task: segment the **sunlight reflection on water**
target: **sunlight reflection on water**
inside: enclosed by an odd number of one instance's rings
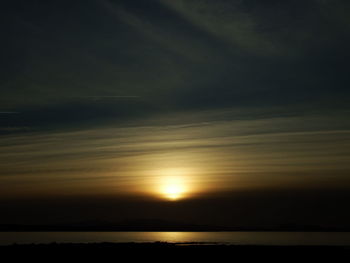
[[[220,243],[246,245],[339,245],[350,245],[350,232],[2,232],[0,235],[0,245],[34,243],[50,243],[54,242],[61,243],[84,243],[107,242],[116,242],[120,243],[127,242],[157,242],[186,243],[190,242],[199,243]]]

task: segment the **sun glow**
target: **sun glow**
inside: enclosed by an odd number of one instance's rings
[[[184,174],[183,174],[177,170],[171,170],[167,171],[164,171],[163,177],[159,178],[158,185],[158,191],[161,195],[163,199],[164,198],[171,201],[176,201],[187,197],[189,193],[189,184]]]
[[[177,200],[183,198],[185,194],[185,188],[181,183],[177,182],[169,182],[169,183],[164,185],[163,188],[162,193],[163,191],[164,197],[165,197],[170,200]]]

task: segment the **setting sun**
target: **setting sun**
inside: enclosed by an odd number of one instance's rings
[[[170,200],[174,200],[174,201],[182,198],[184,195],[185,190],[183,185],[176,183],[169,183],[169,184],[164,186],[163,188],[163,192],[164,196],[165,197]]]
[[[157,179],[158,190],[157,190],[163,199],[171,200],[172,201],[176,201],[184,198],[188,196],[189,192],[189,184],[188,180],[183,172],[184,171],[174,170],[165,170],[161,172],[161,177]]]

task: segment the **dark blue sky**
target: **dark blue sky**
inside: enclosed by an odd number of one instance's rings
[[[122,1],[92,0],[88,1],[8,1],[2,4],[2,38],[1,93],[2,131],[9,127],[54,125],[58,127],[94,120],[133,118],[163,111],[194,110],[249,107],[288,107],[290,111],[309,109],[320,110],[348,109],[349,95],[349,77],[347,64],[350,24],[348,16],[349,4],[345,1],[263,1],[163,1],[159,0],[141,1]],[[21,114],[8,116],[4,112],[17,112]]]

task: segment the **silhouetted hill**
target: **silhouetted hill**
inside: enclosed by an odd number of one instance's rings
[[[317,231],[324,232],[329,231],[350,232],[350,228],[340,227],[335,227],[311,225],[288,225],[270,226],[260,227],[242,226],[234,227],[216,226],[192,224],[187,223],[154,219],[136,219],[134,220],[127,220],[116,223],[103,221],[85,221],[72,223],[49,225],[24,225],[8,224],[0,225],[0,231],[69,231],[304,231],[308,232]]]
[[[155,219],[137,219],[135,220],[127,220],[116,223],[100,221],[86,221],[82,222],[65,224],[47,225],[18,225],[12,224],[0,225],[0,231],[220,231],[227,230],[227,228],[214,226],[202,225],[190,224],[179,222],[168,221]]]

